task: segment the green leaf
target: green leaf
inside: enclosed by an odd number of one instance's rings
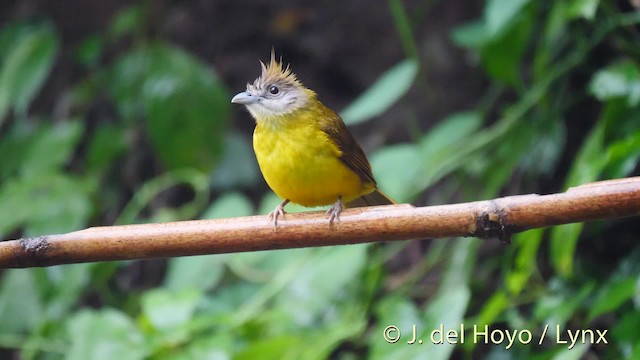
[[[522,10],[531,0],[489,0],[485,8],[484,18],[486,23],[487,29],[491,37],[495,39],[508,29],[508,28],[522,12]]]
[[[407,57],[419,60],[418,51],[415,39],[412,33],[412,21],[408,15],[406,9],[401,0],[390,0],[388,3],[388,7],[392,16],[398,33],[403,45]]]
[[[236,281],[225,285],[216,290],[213,294],[202,298],[202,312],[218,320],[222,320],[226,323],[231,322],[233,318],[237,317],[239,312],[242,311],[241,305],[249,299],[255,296],[259,292],[260,286],[253,282],[245,281]],[[233,254],[234,257],[239,254]]]
[[[635,295],[640,292],[638,276],[633,276],[611,282],[601,289],[595,302],[589,309],[589,319],[593,319],[598,316],[614,310],[619,307],[625,302],[631,299]]]
[[[3,180],[18,173],[19,169],[23,166],[25,155],[31,147],[31,145],[39,134],[33,126],[29,126],[24,122],[13,122],[11,127],[4,132],[0,138],[0,163],[0,179]]]
[[[248,344],[247,348],[236,354],[233,358],[237,360],[247,360],[260,359],[269,360],[290,359],[291,357],[286,355],[291,354],[291,348],[295,349],[299,347],[300,344],[304,343],[304,338],[301,336],[294,336],[292,333],[287,335],[277,336],[258,340]]]
[[[236,188],[240,186],[254,186],[258,183],[263,181],[253,151],[252,145],[245,135],[241,135],[237,132],[231,131],[224,137],[224,149],[221,159],[214,169],[211,176],[211,183],[214,188],[225,189]]]
[[[415,190],[410,186],[420,174],[420,167],[418,166],[423,160],[420,153],[419,147],[411,143],[405,144],[397,144],[381,148],[372,154],[370,159],[374,174],[380,188],[392,198],[400,202],[408,201]]]
[[[223,84],[210,68],[182,50],[160,43],[136,49],[120,58],[111,70],[110,91],[116,99],[121,116],[131,122],[145,114],[148,135],[155,152],[165,165],[172,169],[187,167],[194,167],[200,170],[210,170],[221,155],[226,124],[230,113],[230,103],[228,94]]]
[[[201,297],[201,292],[192,288],[179,291],[171,291],[164,289],[160,289],[146,292],[141,300],[142,312],[146,318],[155,329],[162,330],[167,330],[184,325],[192,319],[197,305]]]
[[[79,46],[76,52],[75,56],[78,62],[82,64],[87,67],[93,67],[97,66],[103,51],[104,45],[104,41],[103,37],[94,34],[86,37]]]
[[[23,116],[32,100],[40,89],[49,73],[56,55],[58,46],[58,40],[55,32],[50,29],[46,29],[29,34],[22,38],[9,52],[0,70],[0,126],[7,112],[12,107]]]
[[[427,133],[420,141],[421,152],[424,157],[430,159],[434,157],[442,157],[446,156],[450,153],[450,149],[465,141],[475,132],[480,129],[482,122],[482,118],[478,112],[459,112],[451,114],[442,120]]]
[[[367,245],[353,245],[349,246],[320,248],[297,272],[295,276],[285,289],[276,298],[276,306],[290,315],[297,324],[304,326],[312,326],[317,318],[327,312],[338,299],[355,290],[358,286],[349,284],[357,284],[366,260]]]
[[[553,356],[552,360],[578,360],[583,359],[583,355],[585,355],[590,348],[591,344],[587,342],[577,342],[575,346],[570,349],[566,348],[562,348],[555,356]]]
[[[492,41],[482,48],[481,55],[483,64],[487,71],[492,77],[512,85],[517,85],[521,82],[520,77],[520,67],[522,57],[528,45],[528,39],[530,39],[535,24],[530,16],[521,16],[510,27],[509,31],[501,32],[492,36]],[[512,3],[522,2],[517,0]],[[503,0],[495,0],[497,1],[506,2]],[[505,1],[511,4],[510,0]]]
[[[230,113],[230,102],[228,94],[222,83],[208,67],[189,55],[175,48],[164,46],[154,46],[148,53],[150,65],[146,80],[143,86],[143,97],[147,114],[147,127],[156,152],[167,165],[173,168],[191,166],[203,170],[209,170],[222,153],[224,129]]]
[[[568,6],[565,0],[560,2],[553,2],[546,20],[540,46],[540,51],[537,51],[537,56],[534,60],[535,72],[535,79],[542,79],[549,70],[549,66],[553,66],[553,58],[560,49],[562,49],[567,38],[567,29],[570,24],[567,20],[567,8]]]
[[[239,338],[235,334],[225,331],[221,331],[210,335],[194,337],[184,352],[177,356],[175,360],[205,359],[210,360],[230,360],[232,351],[235,347],[234,342]]]
[[[566,129],[562,120],[563,119],[549,118],[531,125],[533,121],[521,125],[512,131],[520,132],[527,131],[525,135],[528,141],[521,137],[521,142],[528,143],[525,148],[526,152],[521,157],[519,167],[533,176],[545,175],[550,177],[556,169],[564,148],[566,137]],[[514,148],[518,144],[509,144]]]
[[[112,165],[116,158],[122,154],[127,150],[127,135],[124,129],[118,126],[111,124],[103,124],[96,129],[87,151],[87,167],[92,171],[98,171],[106,169],[110,165]]]
[[[464,326],[464,318],[471,296],[471,291],[469,287],[469,278],[474,265],[474,259],[479,242],[473,239],[456,239],[447,267],[436,293],[432,295],[422,316],[415,318],[413,306],[405,304],[400,308],[395,309],[397,318],[388,318],[381,316],[381,322],[373,335],[372,341],[381,341],[385,346],[374,347],[374,351],[371,355],[371,359],[449,359],[456,345],[448,344],[445,339],[444,344],[434,344],[431,340],[431,336],[434,331],[439,331],[442,325],[443,334],[446,338],[447,331],[453,330],[460,334],[461,326]],[[382,329],[390,325],[398,326],[400,333],[400,338],[397,343],[388,344],[384,339]],[[416,340],[422,340],[422,343],[408,344],[413,336],[413,324],[416,324]],[[394,307],[388,307],[391,311]]]
[[[224,271],[224,266],[228,256],[220,254],[221,255],[208,255],[172,258],[168,265],[167,273],[165,281],[165,286],[171,290],[179,290],[188,289],[207,290],[211,289],[217,285],[222,278]]]
[[[367,325],[367,318],[357,305],[353,306],[346,305],[341,308],[340,319],[337,319],[327,326],[315,329],[311,335],[303,338],[304,341],[299,344],[300,356],[290,356],[291,359],[317,359],[319,360],[331,358],[331,356],[341,345],[357,336],[361,336],[365,330]],[[310,342],[314,346],[309,346]]]
[[[567,18],[570,19],[581,17],[585,19],[590,21],[594,19],[599,2],[599,0],[571,0],[567,13]]]
[[[640,328],[640,312],[636,311],[629,311],[622,317],[617,321],[611,330],[611,335],[619,342],[629,342],[637,344],[640,344],[640,333],[636,330]]]
[[[80,121],[75,120],[55,124],[52,126],[43,126],[39,129],[36,137],[30,142],[30,146],[25,155],[22,166],[21,173],[26,176],[41,176],[46,173],[61,169],[70,159],[83,131],[83,125]]]
[[[544,324],[554,324],[563,327],[571,318],[575,316],[576,312],[581,311],[585,301],[593,292],[596,287],[595,281],[590,280],[581,284],[577,287],[559,277],[555,277],[548,282],[548,291],[538,298],[534,310],[534,317]],[[556,338],[555,328],[551,327],[547,336],[552,339]]]
[[[510,299],[504,291],[499,291],[493,293],[485,302],[477,318],[474,322],[479,325],[482,324],[482,326],[486,325],[490,325],[494,323],[498,318],[511,304]]]
[[[445,343],[438,345],[432,343],[429,338],[431,332],[442,324],[444,329],[459,329],[463,321],[471,296],[469,285],[469,279],[474,263],[473,259],[477,250],[479,243],[476,239],[457,239],[450,259],[437,292],[425,310],[424,323],[425,328],[421,334],[420,339],[429,339],[420,350],[429,353],[429,359],[448,359],[456,346]]]
[[[241,193],[233,192],[231,193],[225,194],[220,197],[214,202],[210,206],[201,217],[203,219],[210,219],[223,218],[247,216],[251,215],[253,212],[253,207],[250,200]]]
[[[142,26],[144,26],[144,17],[143,6],[140,4],[134,4],[119,11],[110,25],[107,32],[108,36],[111,40],[117,40],[122,37],[133,33]]]
[[[517,234],[514,242],[517,247],[517,254],[514,263],[514,267],[507,275],[505,283],[507,288],[511,294],[517,295],[522,291],[529,282],[530,277],[537,269],[537,255],[544,231],[541,229],[534,229],[523,233]]]
[[[361,335],[367,324],[362,312],[349,305],[334,310],[340,311],[339,318],[328,324],[319,324],[313,327],[303,329],[284,326],[278,310],[269,312],[271,325],[268,329],[252,328],[255,332],[249,335],[252,341],[246,342],[246,347],[235,355],[233,359],[277,359],[288,360],[303,359],[318,360],[330,358],[332,353],[342,344],[355,336]],[[264,319],[265,313],[263,312],[260,317]]]
[[[2,326],[0,326],[0,334],[18,334],[29,331],[32,331],[45,320],[44,311],[44,306],[41,292],[36,280],[36,269],[10,269],[5,271],[1,274],[0,289],[0,319],[2,319]]]
[[[640,160],[640,131],[632,134],[625,138],[615,142],[608,146],[606,152],[607,156],[607,160],[605,172],[606,174],[605,178],[609,178],[612,179],[625,177],[632,173]]]
[[[129,317],[116,310],[106,309],[99,311],[82,310],[68,319],[66,327],[70,343],[65,360],[81,360],[88,359],[97,360],[124,359],[129,360],[144,359],[151,354],[145,343],[142,334]]]
[[[83,229],[87,225],[92,209],[90,198],[90,194],[95,185],[69,176],[52,174],[43,178],[41,183],[36,183],[31,190],[38,192],[33,195],[31,206],[37,206],[27,221],[25,232],[26,236],[34,236],[46,234],[54,234]]]
[[[187,288],[194,288],[200,290],[207,290],[212,288],[221,280],[224,270],[224,266],[227,259],[227,255],[204,255],[206,256],[181,257],[170,260],[165,281],[165,285],[172,290],[179,290]],[[239,193],[230,193],[222,196],[215,201],[204,213],[201,218],[207,219],[237,217],[242,216],[247,216],[253,214],[253,207],[250,201],[243,195]]]
[[[127,224],[135,222],[140,213],[161,193],[176,186],[187,186],[191,189],[193,196],[189,202],[183,203],[178,207],[158,207],[152,215],[146,219],[150,222],[163,222],[176,221],[182,219],[192,219],[199,214],[209,201],[210,190],[208,178],[204,173],[192,168],[185,168],[167,172],[148,181],[135,193],[133,197],[121,212],[115,224]]]
[[[567,187],[577,186],[583,184],[596,180],[599,173],[602,169],[605,163],[604,153],[604,131],[606,124],[605,118],[601,118],[581,146],[571,169],[567,177],[565,185]]]
[[[579,236],[584,228],[584,223],[574,223],[572,224],[566,224],[553,227],[551,231],[551,253],[554,266],[556,270],[563,274],[568,276],[573,273],[573,258]]]
[[[526,152],[540,143],[536,141],[539,133],[534,130],[532,122],[525,122],[519,126],[513,127],[494,145],[490,152],[486,151],[473,152],[466,160],[465,168],[473,175],[475,171],[475,177],[482,178],[484,183],[483,188],[478,194],[479,198],[484,199],[497,196],[499,192],[512,177],[519,164],[526,161]]]
[[[346,124],[352,125],[363,122],[383,113],[400,99],[409,90],[415,79],[419,68],[417,61],[413,59],[406,59],[393,67],[386,72],[372,85],[351,104],[340,113]]]
[[[623,303],[628,302],[630,305],[640,299],[640,250],[635,249],[621,261],[618,261],[617,269],[608,279],[604,285],[600,287],[594,302],[589,308],[589,319],[592,320],[596,317],[615,310],[621,307]]]
[[[477,20],[458,26],[452,31],[451,36],[452,39],[458,46],[470,48],[479,48],[488,43],[491,39],[491,35],[490,35],[485,22],[481,20]]]
[[[589,91],[597,98],[601,100],[607,100],[611,98],[622,97],[626,98],[629,106],[637,106],[640,102],[640,68],[635,64],[628,61],[624,61],[610,66],[597,72],[593,77],[589,85]]]
[[[91,211],[91,204],[89,198],[89,194],[94,185],[60,173],[48,173],[40,176],[24,178],[12,179],[6,182],[0,189],[0,234],[6,233],[15,229],[20,226],[25,226],[25,236],[31,236],[59,233],[80,229],[85,227]]]
[[[413,329],[413,325],[416,325],[416,330],[420,330],[425,329],[419,311],[414,303],[405,297],[392,293],[376,303],[375,311],[377,320],[375,327],[370,333],[369,343],[370,349],[370,360],[394,359],[398,359],[398,347],[404,347],[406,342],[410,340]],[[399,331],[400,338],[399,343],[393,344],[388,344],[383,335],[385,330],[389,326],[395,326]]]
[[[383,147],[374,152],[370,158],[373,170],[379,186],[390,196],[400,202],[408,201],[418,192],[425,188],[458,166],[464,165],[462,160],[457,160],[452,163],[451,149],[465,146],[469,137],[478,130],[482,123],[482,117],[476,112],[461,112],[450,115],[440,122],[422,138],[418,144],[407,143]]]
[[[461,112],[449,115],[441,121],[420,140],[419,145],[420,168],[417,177],[408,188],[413,189],[413,193],[421,191],[457,168],[464,166],[466,157],[457,157],[452,154],[451,149],[454,148],[461,152],[469,145],[469,139],[476,134],[482,124],[482,118],[479,113],[471,112]]]
[[[83,126],[79,120],[70,120],[53,125],[45,124],[34,127],[21,122],[16,122],[0,140],[0,178],[7,178],[13,175],[30,176],[40,176],[46,173],[58,171],[70,160],[82,134]]]
[[[50,321],[58,321],[64,319],[75,304],[76,305],[92,281],[91,274],[91,270],[96,263],[85,263],[83,264],[73,264],[62,266],[53,266],[45,269],[48,290],[47,294],[46,311],[47,315],[46,318]]]
[[[605,113],[588,136],[584,141],[574,161],[565,183],[567,187],[575,186],[596,180],[602,170],[606,160],[604,157],[604,132],[606,124],[607,111]],[[583,227],[583,223],[575,223],[552,227],[550,239],[552,264],[559,273],[569,277],[572,274],[573,260],[575,250],[578,239]]]

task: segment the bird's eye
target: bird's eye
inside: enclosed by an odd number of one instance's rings
[[[273,85],[269,87],[269,92],[274,95],[278,94],[280,90],[279,89],[277,86]]]

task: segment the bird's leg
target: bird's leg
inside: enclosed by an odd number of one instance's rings
[[[335,220],[340,221],[339,216],[343,208],[342,200],[340,195],[337,200],[333,205],[332,207],[328,209],[326,213],[329,217],[329,224],[333,224]]]
[[[287,199],[278,205],[276,207],[268,216],[268,220],[271,221],[273,220],[274,226],[277,226],[278,217],[282,217],[283,220],[285,217],[285,213],[284,208],[290,201],[291,200]]]

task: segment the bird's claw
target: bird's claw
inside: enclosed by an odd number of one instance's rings
[[[340,221],[339,216],[343,208],[341,198],[340,196],[336,202],[335,202],[333,206],[326,211],[327,216],[328,214],[330,226],[331,225],[333,224],[335,220]]]
[[[277,226],[278,218],[280,217],[285,220],[285,216],[286,212],[284,211],[284,207],[289,201],[290,200],[285,200],[284,202],[276,206],[276,207],[273,211],[268,214],[268,221],[273,222],[274,226]]]

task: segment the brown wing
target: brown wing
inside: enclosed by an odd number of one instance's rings
[[[346,207],[350,208],[359,207],[373,206],[378,205],[386,205],[397,204],[397,202],[389,197],[378,189],[375,189],[374,191],[368,194],[362,196],[346,204]]]
[[[325,107],[325,119],[322,129],[339,148],[342,153],[339,159],[360,176],[363,181],[370,182],[376,185],[371,169],[370,165],[362,149],[353,137],[340,117],[336,113]]]

